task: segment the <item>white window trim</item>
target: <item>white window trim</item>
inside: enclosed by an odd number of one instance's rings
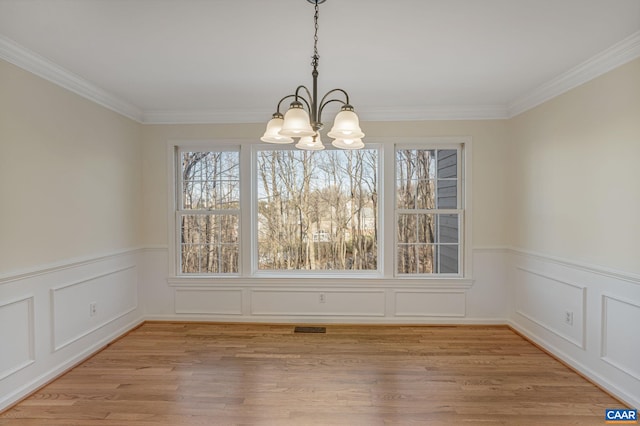
[[[253,143],[251,151],[251,192],[251,222],[249,223],[251,236],[250,247],[251,251],[250,262],[249,276],[257,278],[295,278],[299,279],[318,278],[374,279],[381,279],[385,277],[381,267],[374,271],[313,271],[297,270],[292,272],[286,271],[264,271],[258,270],[257,259],[254,258],[257,254],[257,227],[252,225],[256,223],[258,219],[255,193],[257,195],[257,152],[265,148],[274,149],[274,144],[269,144]],[[379,154],[378,187],[379,206],[380,202],[384,203],[383,194],[381,183],[384,179],[382,170],[381,159],[384,150],[382,144],[367,141],[367,146],[377,149]],[[384,257],[384,253],[381,242],[378,240],[377,249],[378,260]],[[379,216],[379,227],[383,227],[383,219]]]
[[[171,141],[167,143],[168,187],[168,199],[169,213],[168,217],[169,271],[169,277],[182,279],[203,278],[209,279],[221,277],[235,278],[240,277],[241,273],[213,274],[181,274],[179,243],[181,231],[178,226],[178,217],[185,212],[180,207],[181,194],[179,194],[178,181],[180,166],[180,158],[179,153],[190,151],[238,151],[242,156],[242,143],[237,140],[220,141],[216,140],[190,140],[186,141]],[[239,267],[241,269],[244,256],[242,252],[242,244],[243,232],[241,223],[239,234],[240,238]],[[240,220],[242,221],[243,196],[241,190],[240,199]],[[196,214],[201,214],[200,210]]]
[[[204,149],[199,146],[193,147],[187,144],[174,147],[175,168],[174,169],[174,181],[176,185],[174,205],[175,242],[176,254],[176,275],[183,277],[198,276],[205,277],[209,276],[232,277],[240,276],[240,273],[227,273],[195,274],[191,273],[187,274],[181,271],[181,255],[177,252],[181,253],[182,247],[178,250],[179,243],[182,231],[178,225],[180,217],[186,215],[226,215],[224,214],[238,215],[239,220],[242,209],[242,203],[239,199],[239,208],[231,210],[223,209],[219,209],[211,211],[203,210],[184,210],[182,188],[177,187],[184,184],[181,174],[177,172],[181,167],[181,162],[182,154],[187,152],[200,151],[235,152],[240,156],[241,145],[222,146],[218,145],[214,147],[210,145]],[[240,226],[239,233],[238,254],[239,258],[238,265],[238,270],[241,267],[243,255],[241,248],[242,226]]]
[[[186,140],[168,140],[166,148],[167,165],[168,213],[167,217],[168,237],[169,272],[168,283],[172,286],[224,286],[235,285],[296,287],[317,285],[346,287],[384,288],[403,287],[462,289],[470,288],[473,283],[472,258],[472,180],[467,177],[472,176],[472,137],[445,137],[391,138],[367,138],[366,144],[377,144],[381,146],[379,162],[380,199],[379,224],[381,237],[378,246],[379,270],[374,272],[343,273],[339,272],[282,273],[267,271],[255,271],[253,257],[256,252],[255,228],[252,222],[255,218],[256,207],[255,203],[256,179],[255,156],[260,143],[253,139],[235,139],[231,138]],[[423,274],[395,276],[395,203],[386,201],[391,196],[395,201],[395,147],[450,147],[454,144],[461,145],[461,165],[462,216],[463,236],[461,256],[462,272],[458,275]],[[176,174],[179,169],[175,149],[208,150],[227,150],[232,147],[239,147],[240,156],[241,186],[247,184],[244,180],[249,179],[250,191],[240,191],[240,273],[236,275],[180,275],[176,245],[179,238],[176,222],[177,183]]]
[[[441,138],[432,138],[436,141],[432,143],[426,143],[424,139],[419,142],[410,143],[406,142],[400,143],[396,143],[394,147],[394,172],[393,176],[394,184],[394,199],[393,203],[394,209],[394,254],[393,258],[394,262],[394,276],[401,279],[412,278],[416,278],[431,279],[436,277],[443,278],[464,278],[467,266],[464,261],[468,257],[465,252],[467,237],[465,232],[467,225],[465,221],[465,207],[467,203],[465,198],[466,190],[464,177],[465,173],[464,169],[466,164],[465,151],[465,143],[457,143],[457,138],[446,142]],[[399,214],[411,214],[425,211],[424,210],[402,209],[396,209],[397,202],[395,190],[396,178],[396,151],[405,149],[450,150],[454,149],[458,152],[457,171],[459,185],[457,185],[457,197],[460,206],[456,209],[434,209],[432,214],[459,214],[460,239],[459,243],[462,249],[459,251],[458,268],[459,272],[450,274],[438,273],[433,274],[429,273],[401,274],[397,273],[397,254],[395,250],[398,246],[397,234],[395,230]]]

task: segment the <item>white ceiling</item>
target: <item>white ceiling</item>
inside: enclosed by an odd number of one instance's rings
[[[153,122],[251,122],[268,120],[278,100],[300,84],[311,85],[311,59],[313,43],[313,6],[305,0],[0,0],[0,56],[67,86],[140,121]],[[328,0],[320,6],[319,52],[319,94],[336,87],[346,89],[361,119],[426,119],[439,116],[452,118],[510,116],[563,89],[561,81],[576,77],[586,64],[602,68],[603,61],[628,60],[640,55],[640,0]]]

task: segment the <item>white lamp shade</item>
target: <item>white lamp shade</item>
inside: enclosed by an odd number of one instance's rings
[[[358,139],[335,139],[332,143],[333,146],[342,149],[351,150],[364,148],[364,144],[361,139],[357,138]]]
[[[266,130],[264,134],[261,138],[261,141],[270,143],[281,144],[285,144],[295,142],[291,137],[280,135],[279,132],[281,130],[284,120],[281,118],[273,118],[268,122]]]
[[[301,137],[299,142],[294,146],[299,149],[316,151],[325,149],[320,137],[319,133],[315,138],[315,142],[313,136],[309,136]]]
[[[281,136],[294,137],[298,137],[313,136],[315,133],[310,124],[310,119],[308,114],[304,108],[293,107],[288,110],[284,116],[284,121],[282,125],[282,128],[279,133]]]
[[[342,110],[337,114],[332,128],[328,135],[329,137],[339,139],[359,139],[365,136],[360,128],[358,116],[352,110]]]

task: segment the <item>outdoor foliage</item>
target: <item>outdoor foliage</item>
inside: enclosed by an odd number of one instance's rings
[[[286,150],[263,150],[258,152],[258,270],[377,270],[378,226],[378,151],[372,148],[355,151],[328,150],[317,152]]]
[[[457,150],[447,150],[405,149],[396,151],[396,205],[397,213],[396,233],[397,237],[396,266],[398,274],[458,273],[459,223],[457,188]]]
[[[239,269],[239,160],[238,152],[186,152],[181,155],[182,183],[181,210],[186,211],[181,216],[181,272],[186,273],[236,273]]]
[[[255,195],[255,258],[258,271],[377,271],[379,263],[379,149],[306,151],[278,148],[257,149],[256,154]],[[387,226],[395,226],[395,265],[397,274],[411,274],[458,273],[460,260],[460,224],[461,220],[458,191],[458,151],[454,149],[401,149],[395,151],[395,195],[387,194],[388,202],[395,202],[395,219],[391,218]],[[180,224],[180,272],[187,274],[234,274],[240,272],[240,157],[238,151],[182,152],[180,156],[181,175],[178,214],[177,220]],[[241,178],[245,179],[250,175],[245,170]],[[251,186],[243,181],[244,188]]]

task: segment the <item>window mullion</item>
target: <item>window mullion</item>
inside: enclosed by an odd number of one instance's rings
[[[257,208],[254,200],[256,192],[255,178],[256,174],[256,148],[254,144],[253,149],[240,149],[240,202],[241,208],[239,214],[240,223],[239,258],[240,276],[247,276],[253,275],[257,261],[257,248],[254,243],[257,232]]]

